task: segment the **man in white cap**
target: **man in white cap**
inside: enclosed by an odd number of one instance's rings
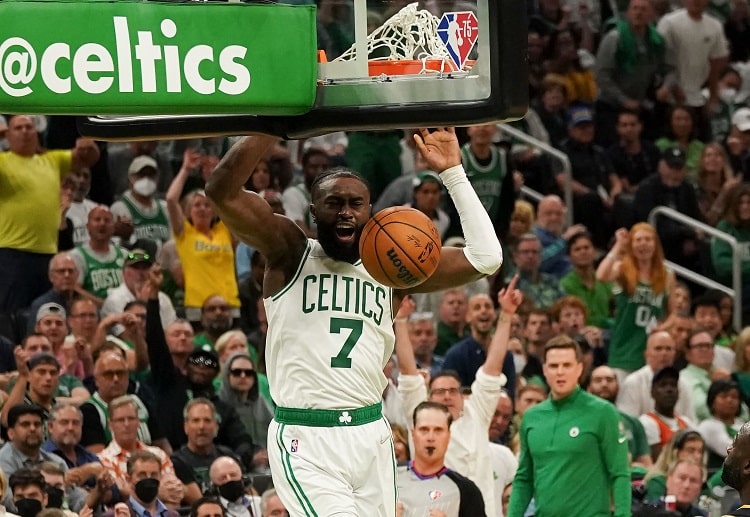
[[[750,178],[750,108],[741,108],[734,113],[732,117],[732,127],[726,142],[726,146],[729,151],[731,164],[736,173],[742,173],[745,178]]]
[[[159,174],[159,167],[156,160],[145,154],[134,158],[128,169],[128,180],[129,188],[123,195],[121,199],[112,205],[111,210],[117,224],[115,234],[123,239],[123,244],[145,238],[162,244],[171,238],[171,230],[165,201],[156,198]],[[132,225],[126,225],[124,221],[130,221]]]

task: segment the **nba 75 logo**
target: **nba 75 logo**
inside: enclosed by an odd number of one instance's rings
[[[292,439],[291,441],[290,448],[290,452],[294,453],[298,451],[298,439]]]
[[[465,11],[461,12],[448,12],[444,13],[438,24],[437,32],[457,69],[461,69],[466,62],[478,38],[478,21],[475,14],[470,11]]]

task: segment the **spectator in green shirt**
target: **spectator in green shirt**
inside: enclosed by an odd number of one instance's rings
[[[597,280],[596,276],[595,257],[596,253],[590,233],[584,231],[575,234],[567,240],[567,252],[573,269],[561,279],[560,284],[567,294],[576,296],[583,301],[588,310],[586,324],[601,328],[611,328],[613,320],[610,313],[610,303],[612,296],[612,283]]]

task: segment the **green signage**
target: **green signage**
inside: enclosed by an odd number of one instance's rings
[[[226,114],[293,115],[307,112],[314,103],[317,71],[315,9],[311,6],[293,6],[281,4],[116,2],[0,1],[0,112],[91,115]]]

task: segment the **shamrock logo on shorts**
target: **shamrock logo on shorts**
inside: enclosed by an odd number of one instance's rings
[[[352,418],[348,411],[344,411],[339,418],[339,422],[344,424],[348,424],[352,422]]]

